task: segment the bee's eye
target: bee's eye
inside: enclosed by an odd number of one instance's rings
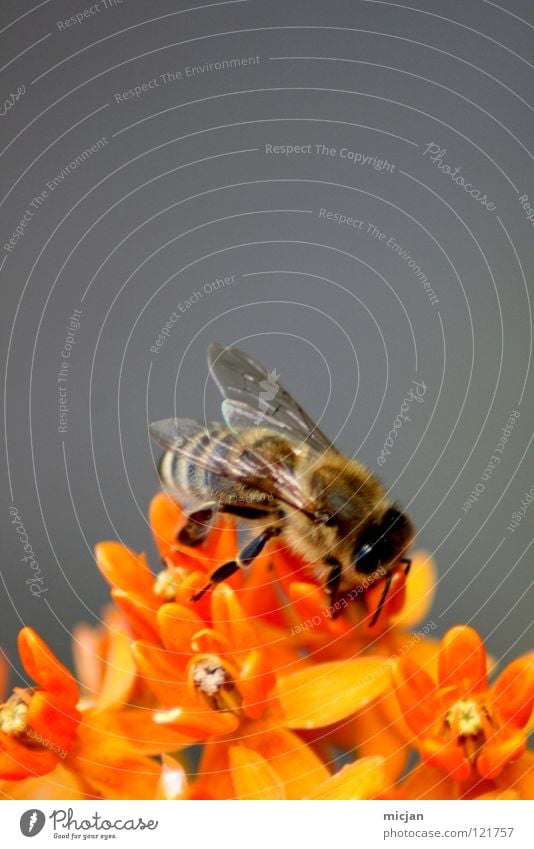
[[[380,564],[379,553],[378,546],[372,546],[369,544],[364,544],[357,550],[354,566],[356,571],[369,574],[375,571]]]

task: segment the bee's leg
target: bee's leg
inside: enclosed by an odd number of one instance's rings
[[[187,522],[177,535],[177,542],[183,544],[191,546],[197,546],[206,538],[211,529],[211,522],[218,509],[219,505],[215,502],[208,502],[187,515]]]
[[[273,516],[273,510],[238,504],[226,504],[213,501],[205,503],[187,515],[187,523],[179,532],[177,536],[177,542],[194,547],[202,543],[210,532],[212,520],[217,512],[223,513],[247,520],[256,520],[268,518]]]
[[[325,586],[325,592],[329,595],[332,602],[335,602],[339,589],[342,572],[341,564],[334,557],[330,557],[325,560],[325,563],[331,567]],[[334,619],[339,615],[339,611],[335,610],[331,613],[331,618]]]
[[[370,627],[374,626],[377,621],[379,617],[389,592],[393,575],[393,571],[389,571],[386,576],[385,582],[385,586],[379,601],[378,605],[370,623]]]
[[[276,526],[269,526],[243,548],[236,559],[223,564],[214,571],[210,576],[208,583],[193,595],[190,600],[194,602],[198,601],[212,586],[227,579],[242,567],[247,566],[260,554],[268,540],[280,533],[280,527]]]
[[[264,509],[260,507],[250,506],[239,504],[223,504],[219,506],[219,511],[226,514],[234,516],[237,518],[248,520],[254,520],[265,519],[273,516],[274,512],[272,509]]]

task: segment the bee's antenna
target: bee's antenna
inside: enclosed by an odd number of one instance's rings
[[[408,558],[402,558],[401,563],[405,565],[404,573],[406,577],[409,573],[411,568],[412,562],[412,560]]]

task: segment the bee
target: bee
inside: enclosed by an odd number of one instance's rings
[[[191,599],[197,602],[211,587],[252,563],[270,540],[276,537],[308,563],[331,600],[369,581],[369,576],[385,577],[384,588],[371,624],[377,620],[387,597],[395,568],[403,565],[408,572],[411,561],[404,555],[415,537],[412,523],[387,496],[384,486],[362,463],[341,454],[294,399],[264,367],[234,347],[211,344],[208,351],[208,367],[223,396],[222,413],[224,421],[205,424],[186,418],[170,418],[150,424],[151,438],[165,449],[158,467],[163,487],[176,501],[191,505],[185,525],[178,536],[178,542],[198,546],[206,537],[217,513],[231,514],[258,529],[252,540],[246,543],[235,560],[223,564],[212,572],[207,583]]]

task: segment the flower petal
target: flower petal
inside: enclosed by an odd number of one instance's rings
[[[66,705],[75,706],[79,698],[79,690],[74,678],[67,668],[59,661],[44,642],[31,627],[23,627],[19,633],[18,638],[18,647],[21,660],[28,675],[44,689],[60,694]]]
[[[8,674],[8,665],[1,652],[0,653],[0,700],[3,700],[5,694],[7,690]]]
[[[80,722],[81,714],[72,706],[56,699],[49,693],[37,690],[33,695],[29,704],[26,720],[27,728],[33,730],[37,736],[36,742],[52,751],[59,749],[59,756],[63,758],[70,748]]]
[[[534,656],[531,655],[523,658],[519,658],[508,665],[499,676],[493,688],[493,696],[495,705],[500,715],[504,721],[517,728],[525,728],[530,718],[534,705]]]
[[[487,689],[487,660],[483,643],[477,632],[472,627],[462,625],[451,628],[444,636],[442,640],[439,657],[439,675],[440,685],[445,687],[452,686],[461,687],[465,693],[473,693],[482,692]]]
[[[411,628],[424,620],[432,605],[437,584],[437,571],[435,563],[430,554],[424,551],[416,551],[413,555],[410,571],[406,581],[406,594],[403,608],[401,612],[393,616],[392,620],[396,626],[404,628]]]
[[[503,800],[518,800],[520,797],[518,791],[504,789],[502,790],[498,790],[490,791],[481,795],[475,797],[475,801]]]
[[[520,799],[530,800],[534,799],[534,752],[526,751],[521,758],[506,765],[496,782],[500,788],[518,792]]]
[[[77,678],[84,694],[92,697],[100,692],[102,680],[105,637],[100,628],[91,626],[85,623],[81,623],[74,626],[72,630],[72,650]]]
[[[290,582],[293,581],[309,580],[309,565],[301,558],[287,547],[283,547],[278,543],[274,548],[272,555],[272,560],[274,568],[274,573],[287,595]]]
[[[214,627],[224,635],[236,651],[247,651],[257,647],[258,643],[258,637],[245,612],[237,599],[236,594],[227,584],[221,583],[213,589],[211,601],[211,610]]]
[[[249,568],[246,577],[245,584],[239,595],[243,607],[251,618],[262,617],[266,620],[281,626],[284,622],[281,607],[279,588],[272,569],[272,557],[267,547],[254,561]]]
[[[149,508],[149,521],[157,548],[161,557],[165,558],[176,550],[176,541],[179,531],[185,526],[187,519],[180,505],[175,501],[164,491],[160,491],[152,498]]]
[[[229,765],[229,746],[227,742],[209,742],[203,746],[197,777],[195,784],[196,791],[204,796],[210,796],[218,800],[233,799],[235,795],[233,783]]]
[[[433,704],[435,685],[432,679],[425,670],[408,657],[402,657],[392,671],[393,682],[395,686],[395,693],[406,723],[416,736],[425,733],[433,724],[435,720],[435,710]]]
[[[451,776],[454,780],[462,782],[467,780],[471,774],[471,765],[465,756],[464,751],[461,745],[455,741],[453,742],[445,741],[428,737],[418,740],[418,746],[423,760],[431,766],[438,767]]]
[[[236,682],[236,686],[243,699],[242,708],[245,715],[251,719],[258,719],[263,713],[268,695],[276,684],[276,677],[266,659],[264,652],[256,650],[249,653],[241,667],[239,676]]]
[[[203,545],[203,552],[210,562],[208,568],[213,568],[216,564],[234,560],[238,551],[238,532],[234,521],[229,517],[219,514],[218,513],[214,526]]]
[[[236,798],[242,800],[278,800],[285,799],[284,784],[273,768],[261,755],[245,746],[231,746],[229,750],[229,761]]]
[[[324,800],[354,800],[371,799],[380,793],[385,784],[384,759],[380,757],[368,757],[360,759],[349,765],[345,766],[338,772],[323,783],[310,795],[309,799]]]
[[[104,674],[99,697],[99,704],[102,709],[122,705],[128,701],[135,682],[137,671],[131,651],[132,638],[122,632],[111,635],[110,648],[104,667]]]
[[[219,514],[206,540],[196,548],[177,542],[178,535],[187,522],[187,517],[181,506],[165,492],[160,492],[153,498],[149,508],[149,519],[156,544],[161,557],[168,558],[176,565],[191,569],[201,566],[204,573],[213,569],[216,565],[235,558],[238,548],[237,528],[231,518]],[[242,580],[237,577],[237,584]]]
[[[95,554],[97,566],[112,588],[116,588],[139,595],[153,596],[153,588],[155,577],[148,564],[144,554],[136,554],[125,546],[117,542],[100,542],[95,547]]]
[[[320,638],[324,631],[334,634],[347,634],[354,629],[350,622],[343,615],[333,619],[329,611],[330,601],[321,586],[307,581],[290,581],[288,588],[288,596],[297,615],[297,619],[291,630],[293,635],[305,634],[308,644],[316,636]],[[339,610],[344,609],[340,601]]]
[[[88,789],[79,778],[61,764],[57,763],[55,768],[44,776],[28,778],[16,781],[0,783],[0,798],[27,800],[35,804],[35,800],[66,800],[70,801],[84,799],[93,799],[97,797],[88,791]]]
[[[58,761],[57,755],[50,750],[41,748],[31,749],[19,742],[13,737],[0,733],[0,779],[13,780],[19,780],[34,776],[41,776],[53,770]]]
[[[399,799],[426,800],[450,800],[458,798],[455,782],[448,775],[444,775],[440,769],[433,768],[424,763],[416,766],[399,788]]]
[[[135,683],[137,671],[131,651],[132,636],[126,632],[127,624],[122,612],[110,605],[104,612],[102,626],[96,627],[81,624],[73,629],[73,651],[76,669],[84,684],[85,694],[93,704],[97,702],[102,709],[128,701]]]
[[[371,703],[356,714],[354,718],[350,719],[346,728],[342,724],[339,733],[346,749],[356,746],[359,758],[382,755],[386,785],[394,785],[401,775],[406,765],[409,750],[405,740],[388,720],[381,708],[381,699]]]
[[[169,603],[163,605],[158,612],[157,617],[160,635],[165,647],[171,651],[183,655],[189,660],[191,654],[191,642],[196,633],[205,627],[205,623],[192,607],[175,603]]]
[[[499,775],[507,762],[512,761],[518,758],[524,753],[526,746],[526,735],[520,731],[510,732],[506,728],[503,732],[498,732],[485,743],[479,756],[476,763],[477,769],[480,775],[485,778],[492,779]]]
[[[332,724],[353,713],[383,692],[389,683],[390,663],[386,658],[369,656],[358,659],[336,662],[320,663],[278,678],[277,684],[272,693],[272,697],[278,699],[283,715],[282,723],[289,728],[312,729]]]
[[[176,656],[162,647],[145,642],[140,641],[133,644],[131,648],[137,667],[150,689],[155,695],[161,704],[169,707],[183,703],[188,700],[188,687],[185,678],[185,670],[182,664],[176,663]]]
[[[262,721],[247,723],[247,735],[242,737],[240,742],[257,752],[272,766],[276,773],[284,782],[285,795],[287,799],[300,799],[310,794],[316,786],[329,778],[329,773],[321,759],[296,733],[280,727],[275,721]]]
[[[92,747],[90,751],[79,751],[72,765],[75,772],[83,776],[85,782],[95,791],[105,799],[123,800],[140,799],[151,799],[155,798],[161,771],[159,766],[150,757],[130,755],[123,756],[118,758],[114,753],[101,746],[97,748]]]
[[[233,712],[213,710],[206,706],[206,708],[187,708],[178,707],[165,711],[157,711],[154,715],[154,721],[159,724],[164,725],[186,738],[191,742],[198,742],[217,737],[225,737],[233,733],[239,727],[239,720]]]
[[[155,722],[153,709],[128,708],[121,710],[102,711],[94,708],[84,712],[84,722],[80,732],[89,747],[89,735],[93,735],[97,745],[106,738],[106,745],[122,755],[127,754],[158,755],[167,752],[172,752],[190,744],[190,737],[178,733],[172,729]]]
[[[112,589],[111,594],[113,599],[123,612],[134,635],[139,638],[154,642],[159,642],[159,634],[157,624],[156,605],[148,604],[144,597],[137,596],[119,589]]]
[[[313,626],[318,627],[325,624],[327,620],[326,613],[327,604],[324,590],[317,584],[307,581],[291,581],[288,587],[288,596],[298,616],[298,624],[294,627],[297,631],[298,625],[309,621]],[[313,621],[317,618],[317,624]]]

